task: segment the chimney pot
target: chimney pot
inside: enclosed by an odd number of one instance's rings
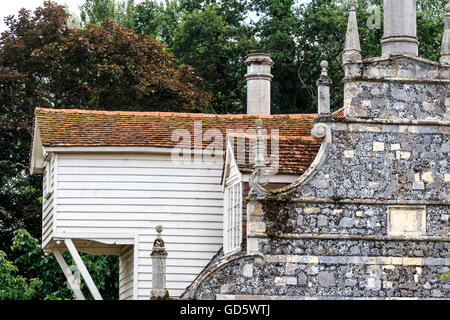
[[[416,0],[384,0],[384,35],[381,41],[382,47],[382,56],[399,55],[405,55],[418,56],[418,50],[419,42],[417,38],[417,5]]]
[[[269,54],[261,53],[253,53],[246,56],[245,63],[247,67],[247,73],[245,76],[247,80],[247,114],[252,115],[270,115],[270,84],[273,77],[271,73],[271,69],[273,62]]]

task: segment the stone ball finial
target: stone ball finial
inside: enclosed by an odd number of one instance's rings
[[[328,70],[329,65],[327,61],[323,60],[325,61],[322,61],[320,65],[323,71]]]
[[[163,230],[163,226],[159,225],[155,227],[155,228],[157,232],[157,233],[161,234],[161,233]]]
[[[357,0],[349,0],[350,5],[350,9],[356,9],[357,5]]]

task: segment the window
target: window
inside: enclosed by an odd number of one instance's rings
[[[49,198],[53,192],[53,173],[54,175],[53,168],[54,168],[53,161],[53,156],[46,164],[44,169],[43,180],[43,195],[45,199]]]
[[[235,181],[226,186],[225,190],[224,205],[224,241],[223,245],[224,249],[224,254],[228,254],[233,253],[240,249],[242,240],[242,183],[238,180],[234,179]]]

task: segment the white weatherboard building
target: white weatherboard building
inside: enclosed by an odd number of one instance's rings
[[[130,112],[36,109],[30,167],[32,174],[43,174],[42,247],[55,255],[70,284],[73,275],[60,253],[69,250],[95,300],[102,298],[79,256],[79,252],[120,256],[119,299],[149,299],[152,286],[152,246],[156,236],[155,226],[164,226],[163,236],[168,254],[167,261],[167,287],[171,297],[180,297],[215,255],[235,253],[245,248],[246,219],[244,198],[249,190],[248,182],[253,168],[254,155],[248,141],[243,143],[244,152],[239,152],[239,137],[255,138],[255,120],[261,118],[262,124],[268,135],[276,131],[277,137],[271,137],[268,152],[277,169],[277,173],[269,178],[273,188],[290,184],[305,171],[314,159],[320,144],[310,137],[314,115],[270,115],[270,57],[263,54],[253,54],[248,57],[248,115],[224,115],[142,112]],[[182,148],[192,153],[188,161],[174,161],[174,148]],[[73,286],[75,299],[84,299],[82,292]],[[226,138],[230,132],[237,133],[233,138]],[[210,150],[215,149],[214,156],[210,156]]]

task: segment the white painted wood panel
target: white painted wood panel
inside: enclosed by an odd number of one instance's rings
[[[43,204],[42,215],[42,245],[44,249],[51,239],[54,229],[54,210],[55,204],[54,200],[55,188],[54,182],[55,178],[55,166],[56,168],[55,160],[56,156],[51,156],[49,160],[45,162],[43,177],[43,191],[42,200]]]
[[[126,233],[133,237],[137,234],[137,242],[132,254],[135,265],[131,267],[125,257],[121,258],[120,291],[121,299],[129,297],[135,289],[138,299],[150,299],[152,264],[151,251],[156,234],[154,229],[158,225],[164,225],[164,230],[162,234],[168,252],[167,265],[167,284],[170,295],[174,297],[182,294],[184,290],[198,275],[222,246],[223,208],[222,210],[223,197],[221,184],[222,164],[200,163],[181,164],[171,162],[170,155],[152,154],[90,154],[58,153],[58,163],[56,184],[57,206],[58,211],[56,223],[57,233],[70,235],[75,233],[102,234]],[[137,287],[133,288],[130,273],[125,273],[125,265],[136,271]]]
[[[119,300],[133,300],[134,278],[134,246],[127,246],[122,249],[119,258]]]

